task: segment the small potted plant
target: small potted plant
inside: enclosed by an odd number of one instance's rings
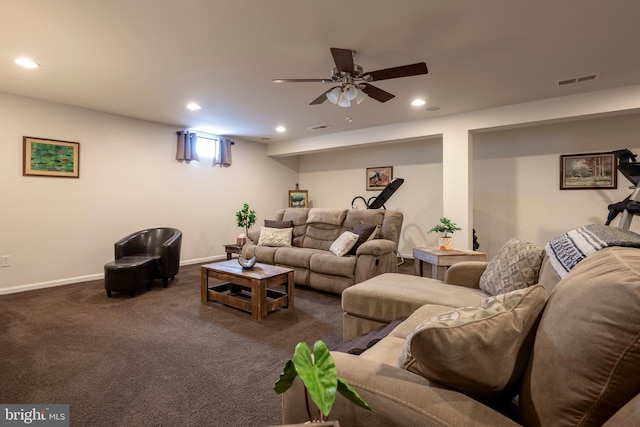
[[[244,243],[244,239],[248,236],[248,230],[256,223],[256,218],[255,211],[250,209],[249,205],[244,202],[242,210],[236,212],[237,227],[245,227],[245,234],[239,237],[239,245],[242,238],[242,244]]]
[[[296,345],[293,358],[289,360],[274,387],[276,393],[281,394],[290,388],[296,376],[300,376],[305,388],[305,400],[308,418],[310,422],[323,422],[329,414],[338,392],[355,404],[368,410],[374,411],[346,381],[338,376],[337,368],[329,350],[324,342],[320,340],[314,344],[313,353],[305,342],[301,342]],[[309,403],[309,396],[319,410],[318,416],[313,416]]]
[[[440,224],[436,225],[429,230],[429,233],[435,232],[442,233],[441,237],[439,239],[439,249],[444,250],[452,250],[454,245],[453,244],[453,237],[449,235],[451,235],[456,231],[462,230],[455,223],[451,222],[451,220],[445,217],[440,217]]]

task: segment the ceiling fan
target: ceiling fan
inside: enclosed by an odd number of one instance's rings
[[[272,79],[273,83],[308,82],[337,83],[338,85],[329,89],[309,104],[318,105],[327,100],[342,107],[349,107],[353,100],[358,104],[368,96],[380,102],[386,102],[396,96],[370,84],[370,82],[419,75],[428,73],[427,66],[424,62],[368,72],[364,72],[362,67],[354,63],[355,52],[348,49],[330,48],[336,66],[331,71],[331,77],[323,79]]]

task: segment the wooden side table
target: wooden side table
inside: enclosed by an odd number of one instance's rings
[[[432,277],[439,280],[443,280],[446,270],[451,266],[457,263],[465,261],[486,261],[486,253],[459,249],[449,250],[444,251],[434,247],[421,247],[412,249],[415,261],[415,275],[423,277],[423,261],[432,265]]]
[[[224,245],[224,246],[227,258],[228,261],[232,258],[232,254],[240,254],[242,249],[243,245],[231,244]]]

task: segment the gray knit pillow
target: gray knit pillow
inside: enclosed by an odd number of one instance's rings
[[[491,295],[498,295],[515,290],[524,288],[537,284],[539,271],[544,257],[544,248],[534,243],[524,242],[513,238],[504,244],[497,254],[488,264],[480,279],[479,285],[481,289]]]

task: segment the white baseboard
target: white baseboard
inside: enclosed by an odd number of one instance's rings
[[[10,294],[20,292],[67,285],[77,283],[88,281],[99,280],[104,278],[104,273],[97,274],[94,274],[45,282],[34,283],[15,286],[7,288],[0,288],[0,295]],[[204,264],[222,259],[226,259],[226,255],[217,256],[183,261],[179,264],[181,265]]]

